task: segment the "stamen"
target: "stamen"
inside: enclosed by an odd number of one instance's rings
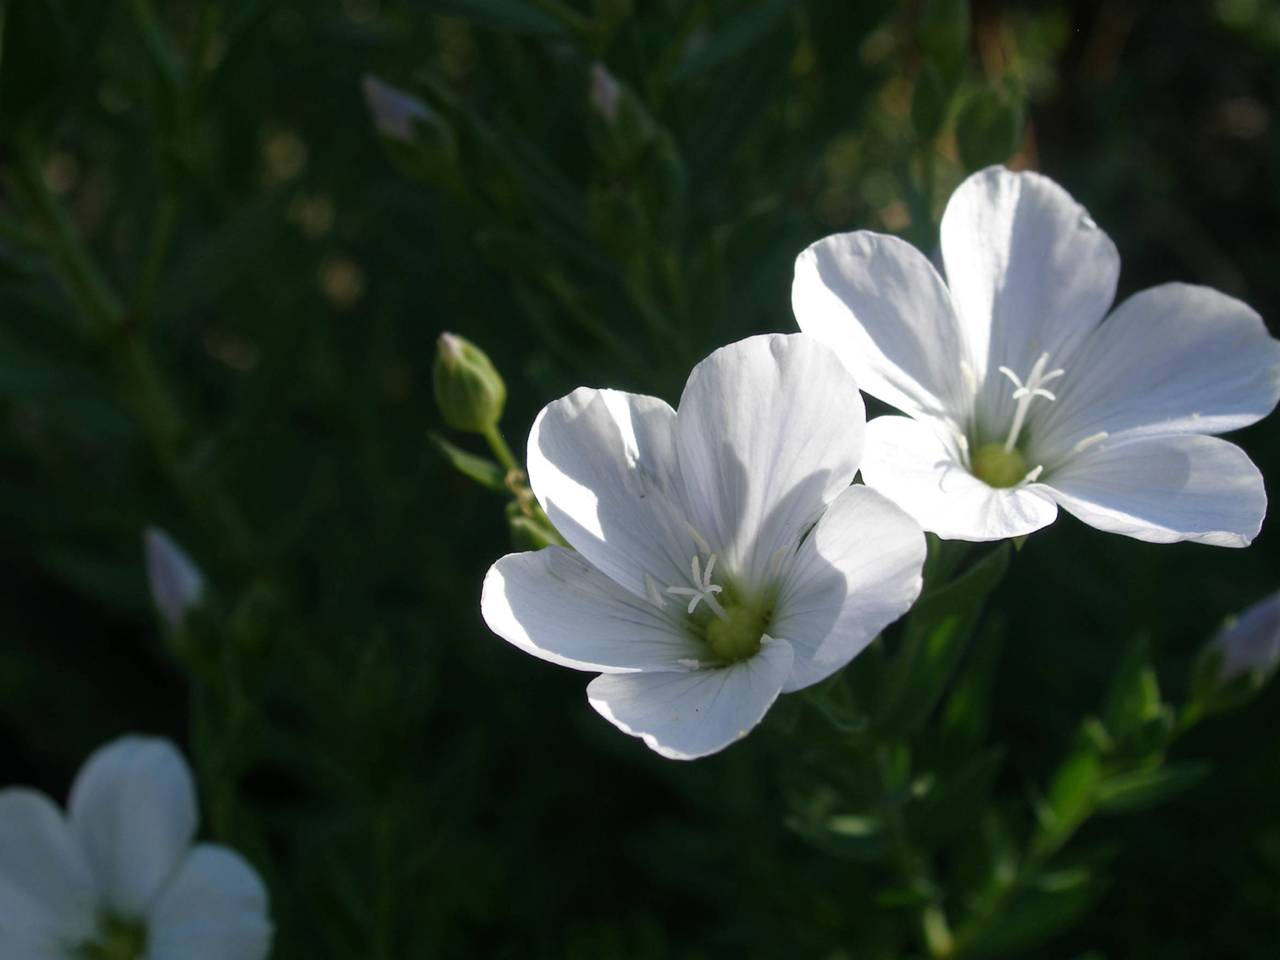
[[[978,390],[978,382],[973,370],[967,360],[962,360],[960,364],[960,370],[966,386],[971,394],[976,394]]]
[[[1109,432],[1102,431],[1087,437],[1076,443],[1070,451],[1072,455],[1079,454],[1089,447],[1109,437]]]
[[[701,552],[707,554],[711,554],[711,549],[708,543],[692,526],[687,520],[683,525]]]
[[[1021,483],[1034,483],[1043,472],[1043,465],[1037,465],[1036,467],[1029,471]]]
[[[692,671],[697,671],[701,669],[701,663],[696,659],[680,659],[676,662],[680,665],[683,666]]]
[[[656,583],[650,574],[646,573],[644,577],[646,589],[652,602],[661,609],[665,607],[665,599],[661,596]]]
[[[1014,383],[1015,387],[1012,397],[1017,403],[1012,424],[1003,448],[1007,454],[1013,450],[1024,423],[1028,408],[1035,397],[1042,397],[1051,401],[1056,401],[1056,395],[1041,386],[1065,374],[1063,369],[1057,369],[1044,374],[1044,369],[1048,361],[1048,352],[1043,352],[1033,366],[1025,384],[1010,368],[1002,366],[997,369]]]
[[[704,601],[717,617],[727,622],[729,618],[723,608],[715,598],[715,594],[722,592],[723,587],[711,583],[710,578],[717,559],[717,555],[713,554],[709,557],[705,570],[701,569],[696,554],[691,560],[691,568],[693,587],[668,587],[667,592],[675,595],[690,596],[690,600],[687,607],[687,613],[692,614],[699,603]]]

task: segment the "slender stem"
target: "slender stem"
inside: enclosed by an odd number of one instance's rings
[[[523,472],[520,465],[502,436],[496,425],[492,425],[483,434],[491,449],[501,466],[509,472]]]
[[[178,209],[178,198],[169,185],[169,177],[164,176],[165,184],[162,189],[154,225],[151,234],[138,285],[132,299],[130,313],[144,327],[149,323],[151,306],[157,289],[172,235]]]
[[[10,171],[9,182],[27,208],[38,229],[44,233],[47,246],[53,255],[54,267],[72,299],[80,309],[89,334],[101,338],[120,325],[123,315],[122,305],[70,222],[62,206],[47,187],[37,148],[24,136],[15,145],[17,164]]]

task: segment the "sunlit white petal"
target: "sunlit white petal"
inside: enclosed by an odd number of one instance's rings
[[[494,563],[485,579],[481,604],[483,615],[491,630],[521,649],[548,661],[577,669],[607,672],[637,672],[647,670],[679,670],[678,660],[705,656],[705,652],[666,610],[648,598],[640,599],[618,585],[573,551],[552,545],[540,551],[511,554]],[[682,610],[685,604],[673,601]]]
[[[866,455],[861,469],[865,482],[908,512],[922,527],[945,539],[988,541],[1024,536],[1053,522],[1058,509],[1038,483],[1008,488],[993,488],[975,477],[928,425],[905,417],[885,416],[868,422]]]
[[[1164,543],[1187,540],[1221,546],[1244,547],[1257,535],[1266,511],[1266,497],[1261,473],[1240,448],[1220,438],[1192,435],[1141,438],[1113,445],[1104,443],[1076,459],[1054,476],[1049,490],[1062,507],[1094,527],[1151,542]]]
[[[702,536],[748,591],[756,590],[771,577],[770,560],[778,550],[795,544],[802,532],[816,520],[818,512],[852,481],[861,458],[865,417],[859,390],[832,350],[805,335],[752,337],[716,351],[693,370],[682,396],[675,434],[689,509]]]
[[[602,675],[588,685],[588,699],[594,708],[623,731],[643,739],[648,746],[666,758],[686,760],[713,754],[745,736],[763,717],[780,692],[792,667],[792,648],[785,640],[776,640],[762,647],[757,655],[723,668],[693,671],[680,674],[656,673]]]
[[[926,552],[925,539],[918,523],[879,493],[860,484],[847,489],[834,502],[802,545],[790,567],[778,598],[778,615],[771,627],[773,633],[790,641],[796,658],[783,692],[798,690],[824,679],[860,653],[882,629],[910,609],[922,588],[921,571]]]

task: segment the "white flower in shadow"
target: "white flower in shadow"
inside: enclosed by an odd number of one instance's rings
[[[237,853],[216,844],[192,844],[197,824],[196,797],[190,771],[174,746],[167,740],[129,736],[102,747],[86,761],[71,789],[66,816],[44,793],[21,787],[0,790],[0,957],[12,960],[261,960],[269,953],[272,934],[264,885],[251,867]]]

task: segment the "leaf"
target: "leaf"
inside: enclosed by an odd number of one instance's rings
[[[969,756],[982,744],[987,734],[991,708],[991,692],[1005,634],[1003,619],[991,618],[995,622],[989,622],[977,639],[963,671],[951,689],[941,713],[937,728],[938,754],[942,758]]]
[[[1052,839],[1072,832],[1094,809],[1101,777],[1101,760],[1091,745],[1084,744],[1062,764],[1052,782],[1048,794],[1038,811],[1042,825]]]
[[[943,695],[967,647],[987,597],[1003,577],[1008,565],[1009,547],[1003,544],[955,580],[924,595],[909,615],[903,640],[888,673],[886,693],[878,720],[889,731],[910,731],[925,721]]]
[[[1094,906],[1105,889],[1105,883],[1091,874],[1086,868],[1042,875],[1033,886],[1016,899],[1000,921],[992,926],[988,933],[972,945],[966,955],[975,958],[994,958],[1016,955],[1069,927]]]
[[[455,469],[490,489],[501,492],[507,492],[505,481],[506,473],[498,463],[470,453],[455,446],[435,433],[429,433],[428,437],[434,446],[439,450]]]
[[[1100,812],[1110,814],[1132,813],[1158,805],[1195,786],[1211,772],[1213,765],[1206,761],[1189,761],[1153,769],[1132,771],[1109,777],[1100,784],[1098,790],[1098,808]]]
[[[1162,706],[1158,680],[1151,662],[1149,639],[1144,635],[1138,635],[1129,642],[1111,682],[1102,710],[1101,719],[1108,732],[1117,741],[1125,739],[1159,716]]]

